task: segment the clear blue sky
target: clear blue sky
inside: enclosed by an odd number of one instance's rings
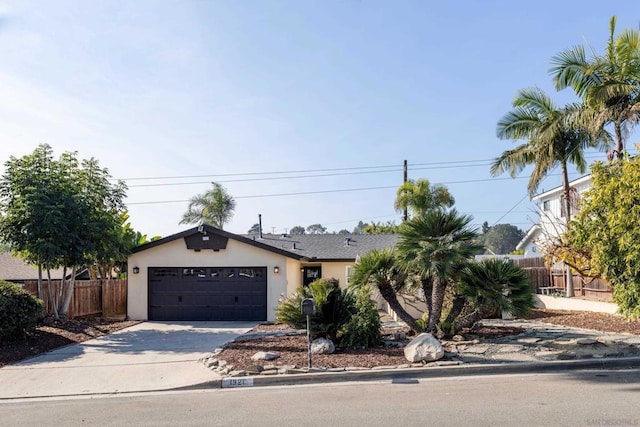
[[[0,1],[0,161],[29,153],[40,143],[49,143],[57,153],[76,150],[82,158],[94,157],[117,178],[169,177],[127,181],[129,210],[134,228],[150,235],[167,235],[187,228],[178,224],[190,196],[206,191],[213,180],[221,182],[238,201],[235,215],[227,230],[244,234],[262,213],[264,230],[282,232],[296,225],[323,224],[330,230],[352,229],[358,221],[400,221],[392,207],[396,188],[402,181],[402,160],[409,160],[409,178],[425,178],[448,186],[460,211],[473,215],[475,224],[513,223],[526,231],[537,218],[526,192],[527,172],[519,179],[490,179],[488,162],[514,144],[495,138],[496,121],[509,110],[517,89],[536,85],[549,92],[560,105],[574,99],[570,92],[555,93],[548,74],[550,57],[567,47],[588,43],[600,53],[606,41],[610,16],[618,15],[618,29],[640,24],[640,2],[634,1],[465,1],[461,2],[356,0],[320,1],[231,0],[223,1],[154,0],[116,1]],[[547,190],[561,184],[558,172],[545,180],[541,189]],[[300,171],[292,174],[248,175],[252,173]],[[328,169],[350,169],[330,172],[304,172]],[[341,193],[335,190],[378,188]],[[275,194],[317,192],[279,197]]]

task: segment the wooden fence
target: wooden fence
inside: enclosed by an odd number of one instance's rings
[[[127,284],[126,280],[76,280],[68,312],[66,317],[73,318],[93,316],[112,317],[122,317],[126,315],[127,290]],[[46,313],[51,314],[48,285],[46,281],[43,282],[44,292],[44,309]],[[23,288],[33,295],[38,296],[38,292],[37,281],[29,281],[24,283]],[[60,287],[60,280],[54,280],[54,288]]]
[[[537,293],[564,294],[566,290],[566,271],[564,265],[557,268],[551,269],[546,266],[542,257],[536,258],[525,258],[512,260],[512,262],[522,268],[528,275],[535,288]],[[608,302],[612,302],[613,291],[612,287],[604,280],[573,275],[572,280],[575,296],[596,300]]]

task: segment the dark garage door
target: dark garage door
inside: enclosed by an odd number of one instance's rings
[[[244,320],[263,321],[267,319],[267,288],[266,267],[212,267],[208,268],[196,267],[163,267],[161,268],[149,268],[149,284],[148,288],[149,320],[190,320],[237,321]]]

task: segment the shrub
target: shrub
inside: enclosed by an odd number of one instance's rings
[[[316,306],[316,312],[310,317],[312,338],[325,337],[332,340],[336,345],[344,347],[370,347],[375,345],[379,342],[380,334],[380,319],[377,311],[367,292],[355,293],[341,289],[335,279],[320,279],[313,282],[307,287],[300,287],[295,293],[284,300],[276,310],[276,322],[286,324],[294,328],[301,329],[306,329],[306,316],[301,313],[300,305],[304,298],[313,298]]]
[[[338,333],[351,316],[350,312],[354,302],[353,298],[341,289],[336,279],[318,279],[306,287],[300,287],[295,293],[284,300],[276,310],[275,320],[279,323],[284,323],[295,328],[306,329],[306,316],[301,313],[301,301],[306,298],[312,298],[315,303],[315,313],[310,317],[312,338],[325,337],[337,343],[339,338]]]
[[[381,326],[380,317],[377,309],[371,298],[370,292],[361,291],[356,294],[354,308],[351,318],[346,324],[341,332],[341,345],[345,347],[356,348],[368,348],[376,346],[380,343],[381,334],[380,332]]]
[[[0,340],[20,338],[29,332],[35,330],[38,318],[41,314],[43,305],[42,301],[26,292],[17,285],[6,281],[0,280]]]

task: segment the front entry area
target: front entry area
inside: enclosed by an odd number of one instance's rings
[[[267,271],[266,267],[150,267],[148,273],[148,320],[167,321],[267,321]]]

